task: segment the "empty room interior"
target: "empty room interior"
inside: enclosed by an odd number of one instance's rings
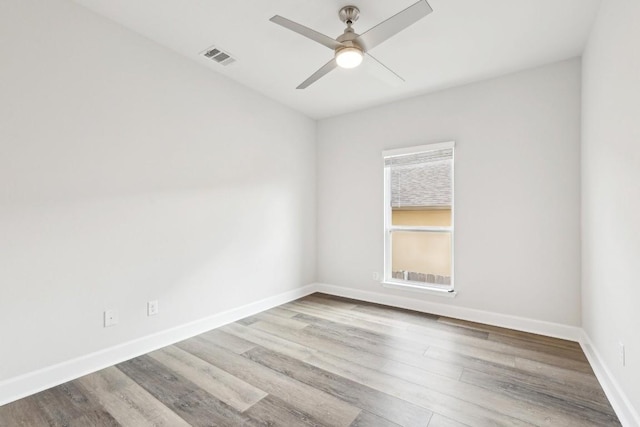
[[[0,0],[0,426],[471,426],[640,426],[640,3],[636,0],[346,0],[334,1],[300,0]]]

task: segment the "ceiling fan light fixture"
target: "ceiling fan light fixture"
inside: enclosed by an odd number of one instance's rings
[[[362,63],[364,55],[361,49],[354,47],[346,47],[337,51],[335,57],[336,62],[339,67],[348,69],[357,67]]]
[[[361,34],[357,34],[353,28],[354,22],[358,20],[360,12],[356,6],[346,6],[340,9],[339,14],[340,19],[346,26],[344,32],[335,39],[298,23],[278,15],[273,16],[270,21],[299,34],[332,50],[335,56],[299,85],[295,89],[304,89],[338,67],[343,68],[355,68],[362,63],[365,53],[369,56],[368,63],[372,64],[385,74],[392,77],[396,82],[405,80],[368,53],[371,49],[423,18],[433,11],[427,0],[417,0],[414,4],[383,21]]]

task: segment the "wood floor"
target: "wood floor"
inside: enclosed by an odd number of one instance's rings
[[[472,426],[612,426],[620,424],[577,343],[319,294],[315,294],[165,348],[0,407],[0,426],[190,426],[418,426],[441,427]]]

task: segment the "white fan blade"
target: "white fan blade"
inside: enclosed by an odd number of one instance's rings
[[[356,42],[360,45],[367,51],[375,47],[426,16],[433,11],[426,0],[421,0],[416,3],[381,23],[370,29],[356,38]]]
[[[369,58],[365,62],[365,70],[370,74],[387,83],[392,86],[396,87],[405,82],[403,78],[370,54],[366,52],[366,56]]]
[[[337,64],[334,58],[327,63],[318,70],[298,86],[296,89],[304,89],[306,88],[337,67]]]
[[[269,20],[301,35],[319,43],[333,50],[343,46],[343,44],[335,40],[330,37],[283,17],[276,15]]]

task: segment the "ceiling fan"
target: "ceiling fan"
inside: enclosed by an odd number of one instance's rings
[[[357,67],[363,60],[365,55],[385,72],[397,80],[404,81],[401,77],[372,56],[368,51],[375,47],[429,14],[433,10],[426,0],[420,0],[397,14],[373,27],[362,34],[357,34],[351,26],[358,20],[360,12],[356,6],[346,6],[340,9],[339,17],[347,26],[343,34],[334,39],[302,25],[278,15],[274,16],[269,20],[334,50],[334,58],[323,66],[298,86],[297,89],[305,89],[325,75],[337,67],[348,68]]]

